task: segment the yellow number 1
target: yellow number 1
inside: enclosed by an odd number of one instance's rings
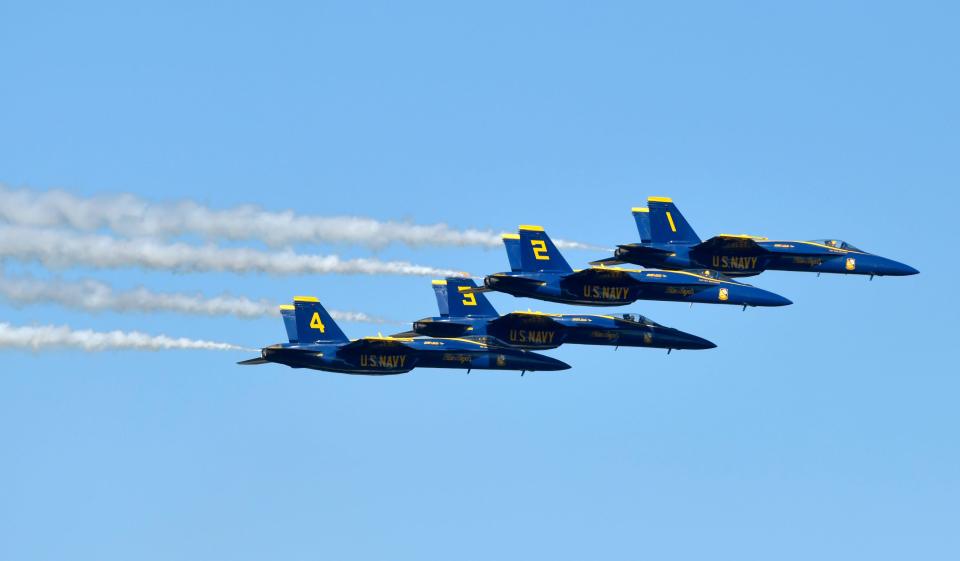
[[[530,240],[532,245],[533,249],[534,256],[536,260],[550,260],[547,250],[546,244],[544,240]]]
[[[325,333],[325,327],[320,317],[318,312],[314,312],[310,322],[310,328],[315,329],[320,329],[321,333]]]

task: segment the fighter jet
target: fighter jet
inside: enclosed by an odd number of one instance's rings
[[[633,213],[640,235],[641,243],[619,245],[612,258],[596,261],[593,265],[613,265],[624,263],[667,269],[685,269],[705,267],[717,270],[729,276],[752,276],[767,270],[800,271],[822,273],[854,274],[874,276],[901,276],[917,274],[917,270],[905,264],[866,252],[845,241],[834,239],[826,239],[807,241],[776,241],[757,236],[721,234],[704,241],[700,239],[669,197],[648,197],[648,207],[634,208]]]
[[[564,344],[578,344],[658,348],[670,351],[674,349],[710,349],[717,345],[700,337],[658,324],[640,315],[624,314],[618,317],[610,315],[556,314],[528,311],[519,311],[500,316],[483,293],[473,291],[477,286],[471,278],[450,277],[444,280],[432,280],[440,315],[421,319],[413,323],[413,330],[395,336],[461,337],[467,335],[490,335],[512,346],[527,349],[552,349]]]
[[[271,345],[262,349],[260,357],[243,361],[238,364],[248,365],[276,363],[295,368],[306,368],[348,374],[374,375],[403,374],[416,367],[497,370],[546,371],[564,370],[570,368],[566,363],[546,356],[509,346],[491,337],[475,337],[422,339],[387,337],[368,337],[350,341],[315,297],[297,296],[293,305],[282,306],[281,311],[290,342]]]
[[[648,269],[642,270],[611,267],[593,267],[577,271],[572,269],[540,226],[521,225],[518,235],[505,235],[504,240],[511,263],[511,271],[485,276],[483,290],[493,290],[517,296],[570,304],[598,306],[617,306],[631,303],[639,299],[739,305],[744,306],[777,306],[790,305],[791,301],[774,293],[732,280],[711,269],[684,270],[680,271]]]

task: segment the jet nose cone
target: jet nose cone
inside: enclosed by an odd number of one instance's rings
[[[906,276],[918,274],[918,270],[908,265],[889,259],[884,259],[881,265],[879,274],[893,276]]]
[[[742,299],[736,302],[744,305],[755,306],[773,307],[791,305],[792,301],[778,294],[751,286],[745,286]]]
[[[771,306],[785,306],[790,305],[794,302],[780,295],[768,291],[766,298],[766,303],[762,305]]]
[[[717,347],[717,345],[706,339],[690,334],[685,334],[685,340],[682,345],[684,346],[676,347],[680,349],[699,350],[705,350],[715,348]]]
[[[708,340],[686,332],[673,329],[670,332],[663,334],[662,339],[666,341],[664,346],[668,348],[680,350],[703,350],[715,348],[716,344]]]
[[[534,371],[554,371],[565,370],[571,368],[569,364],[551,357],[535,353],[527,353],[521,361],[521,365],[524,369]]]
[[[689,333],[685,333],[682,331],[676,331],[672,336],[673,341],[669,348],[697,351],[716,348],[716,346],[713,342]]]

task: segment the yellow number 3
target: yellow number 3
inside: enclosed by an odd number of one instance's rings
[[[319,329],[323,334],[325,331],[325,327],[320,317],[318,312],[314,312],[310,322],[310,328],[315,329]]]
[[[544,240],[530,240],[532,245],[533,249],[534,256],[536,260],[548,260],[551,258],[547,254],[547,249],[546,244]]]
[[[467,287],[460,287],[458,288],[462,293],[463,298],[461,303],[465,306],[476,306],[477,304],[476,297],[474,293],[465,291],[470,289]]]

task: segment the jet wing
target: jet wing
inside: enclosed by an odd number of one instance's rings
[[[598,266],[602,267],[607,266],[615,266],[620,265],[628,263],[615,257],[610,257],[612,258],[608,258],[592,261],[588,263],[592,266]]]
[[[535,326],[545,327],[556,323],[555,319],[550,314],[539,312],[528,312],[519,311],[506,314],[490,322],[490,328],[496,329],[499,326],[523,326],[524,328]]]
[[[599,267],[590,268],[581,270],[564,276],[562,281],[572,281],[605,283],[636,284],[637,282],[630,271],[619,269]]]
[[[766,239],[749,236],[733,235],[720,234],[691,247],[691,251],[695,252],[716,253],[721,252],[758,254],[769,252],[757,243],[758,239]]]
[[[378,350],[395,349],[405,349],[410,348],[405,344],[412,339],[406,338],[380,337],[368,337],[355,340],[340,347],[341,351],[353,351],[357,352]]]
[[[422,335],[412,330],[389,335],[390,338],[412,338],[419,337]]]
[[[504,341],[496,337],[489,335],[476,335],[459,338],[458,339],[472,341],[476,343],[480,346],[480,350],[487,350],[500,348],[511,349],[513,347]]]
[[[720,234],[692,247],[690,251],[710,253],[725,253],[747,255],[770,254],[782,253],[800,256],[814,256],[826,258],[841,256],[846,253],[839,251],[825,253],[824,249],[829,250],[833,249],[814,242],[796,242],[792,241],[776,242],[766,247],[760,246],[756,241],[770,241],[765,238],[752,236]]]

